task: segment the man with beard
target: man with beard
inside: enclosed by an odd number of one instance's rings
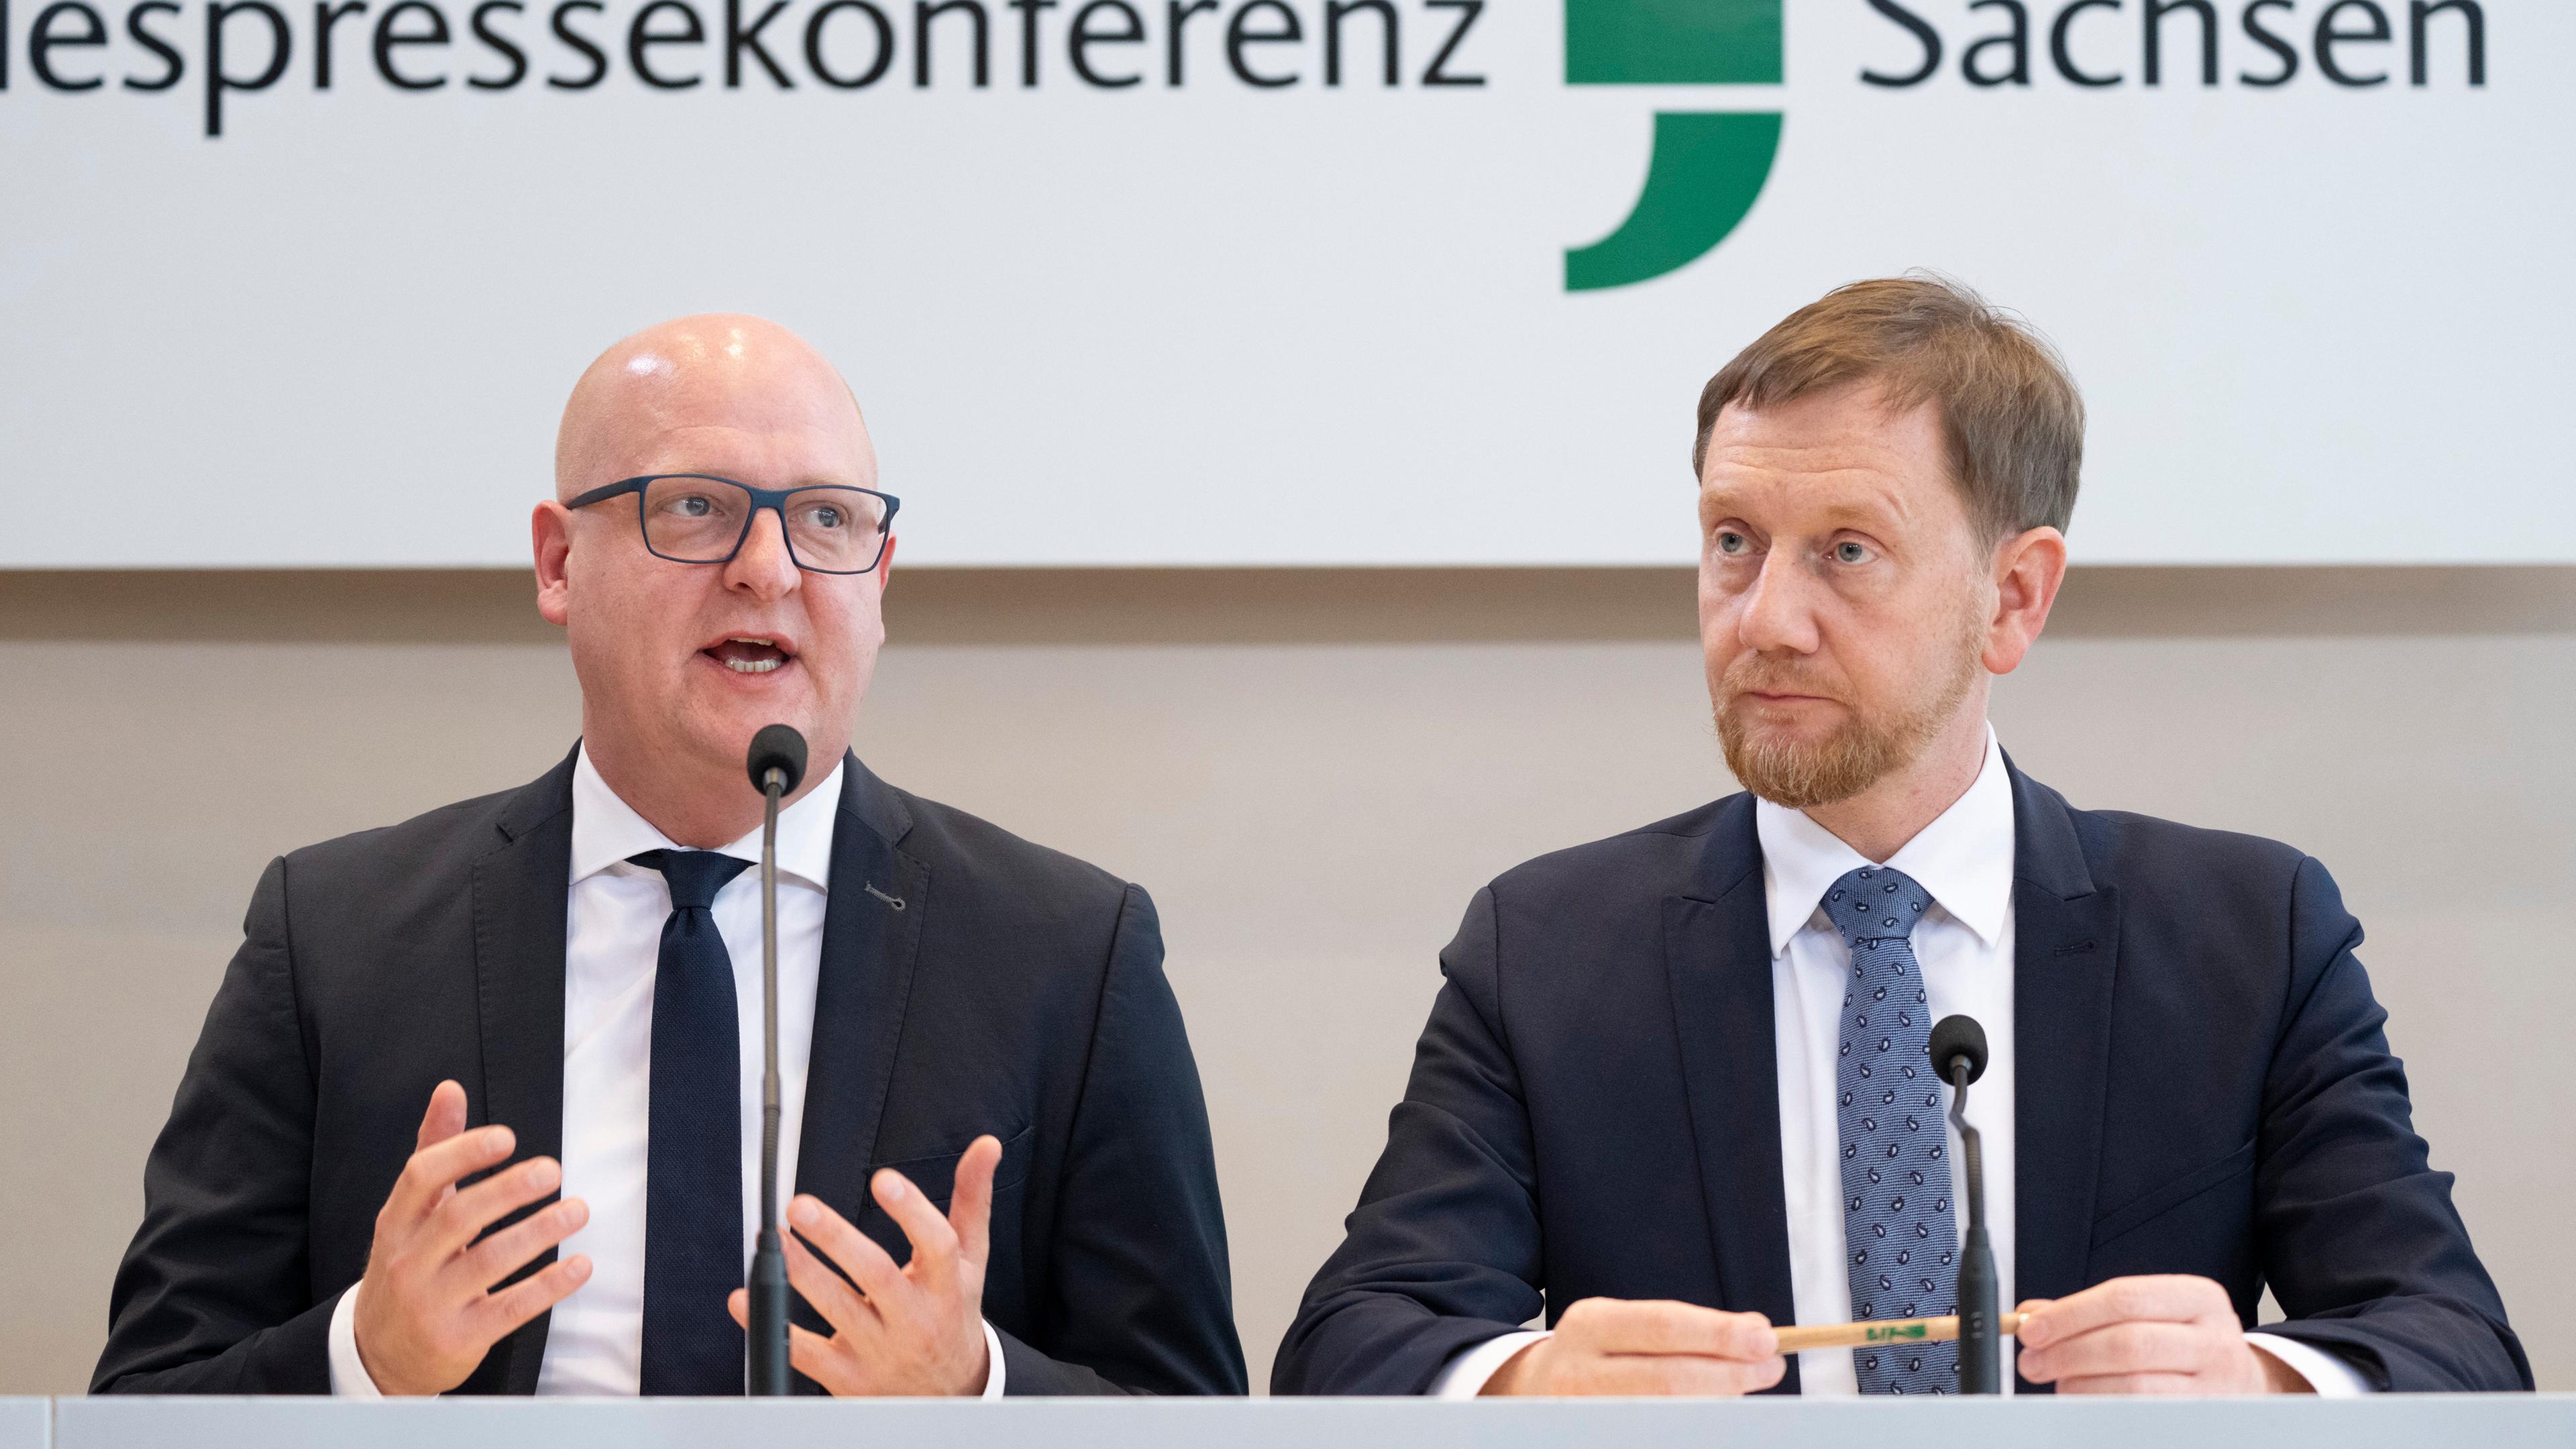
[[[2082,402],[2047,345],[1954,285],[1913,277],[1853,284],[1788,317],[1711,380],[1698,407],[1701,636],[1719,737],[1744,794],[1518,867],[1479,892],[1442,960],[1444,979],[1382,1157],[1284,1342],[1273,1379],[1279,1393],[1538,1394],[1941,1393],[1957,1389],[1955,1344],[1779,1353],[1773,1325],[1954,1314],[1962,1228],[1946,1094],[1927,1062],[1930,1023],[1963,1012],[1984,1023],[1992,1058],[1975,1094],[2002,1302],[2021,1300],[2020,1391],[2213,1393],[2530,1388],[2529,1367],[2420,1137],[2334,884],[2319,863],[2277,843],[2072,806],[2006,758],[1985,718],[1992,678],[2018,667],[2041,631],[2062,579],[2082,452]],[[2287,1320],[2249,1333],[2267,1284]]]

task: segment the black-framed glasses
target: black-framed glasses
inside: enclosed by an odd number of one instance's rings
[[[891,494],[845,485],[817,485],[778,490],[762,489],[710,474],[667,474],[633,477],[589,491],[570,500],[568,507],[580,508],[632,493],[637,498],[641,529],[648,551],[665,560],[690,564],[724,564],[736,558],[761,510],[778,513],[791,559],[803,571],[852,575],[871,573],[881,564],[900,500]]]

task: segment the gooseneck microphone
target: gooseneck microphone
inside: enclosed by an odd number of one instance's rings
[[[1953,1088],[1949,1120],[1960,1134],[1968,1225],[1957,1278],[1959,1333],[1959,1387],[1962,1394],[2000,1394],[2001,1345],[1999,1332],[1997,1271],[1984,1216],[1981,1142],[1977,1129],[1965,1121],[1964,1112],[1968,1085],[1981,1077],[1988,1064],[1988,1046],[1982,1026],[1972,1017],[1956,1013],[1940,1020],[1931,1030],[1928,1052],[1938,1075]]]
[[[779,1227],[778,1160],[781,1113],[779,1068],[776,831],[781,799],[800,785],[807,763],[807,744],[799,732],[784,723],[762,727],[751,740],[747,760],[750,782],[766,796],[761,865],[764,1046],[759,1223],[748,1281],[747,1392],[752,1396],[786,1396],[789,1392],[788,1287]]]

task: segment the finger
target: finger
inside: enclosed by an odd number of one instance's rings
[[[892,1316],[910,1312],[918,1292],[883,1248],[853,1226],[837,1212],[812,1195],[800,1195],[791,1201],[788,1216],[794,1237],[804,1241],[793,1245],[811,1249],[847,1275],[881,1315]]]
[[[1558,1325],[1559,1333],[1573,1335],[1584,1350],[1606,1354],[1685,1354],[1740,1361],[1759,1361],[1777,1354],[1777,1334],[1763,1314],[1730,1313],[1682,1302],[1591,1299],[1571,1306]]]
[[[591,1259],[580,1254],[554,1263],[504,1290],[485,1295],[468,1308],[487,1346],[546,1311],[582,1286],[592,1275]]]
[[[2118,1277],[2050,1304],[2024,1321],[2018,1334],[2025,1348],[2045,1347],[2114,1322],[2137,1320],[2184,1322],[2207,1316],[2213,1307],[2227,1307],[2224,1290],[2210,1280],[2182,1275]]]
[[[387,1212],[407,1222],[421,1219],[444,1202],[450,1189],[461,1178],[505,1162],[515,1148],[515,1135],[508,1127],[495,1125],[450,1136],[416,1152],[408,1161],[387,1201]]]
[[[958,1236],[949,1223],[909,1179],[890,1169],[882,1169],[872,1176],[871,1189],[877,1202],[904,1232],[913,1247],[908,1274],[931,1291],[943,1294],[952,1290],[956,1282]]]
[[[1734,1360],[1692,1355],[1649,1356],[1614,1356],[1614,1360],[1638,1357],[1667,1365],[1674,1382],[1671,1392],[1690,1395],[1739,1396],[1776,1386],[1785,1375],[1786,1360],[1777,1355],[1762,1359]]]
[[[876,1307],[793,1236],[786,1239],[784,1256],[790,1285],[839,1333],[856,1335],[877,1332],[883,1321]]]
[[[727,1296],[727,1311],[738,1326],[748,1331],[748,1295],[746,1289],[735,1289]]]
[[[2214,1358],[2209,1329],[2198,1325],[2136,1319],[2108,1325],[2039,1349],[2025,1350],[2020,1357],[2021,1371],[2035,1382],[2105,1375],[2195,1372]]]
[[[2098,1395],[2187,1395],[2205,1392],[2192,1376],[2158,1373],[2145,1374],[2096,1376],[2067,1380],[2056,1386],[2059,1393]]]
[[[956,1171],[948,1222],[958,1241],[960,1258],[979,1268],[988,1260],[990,1217],[993,1195],[993,1180],[1003,1151],[997,1138],[988,1135],[977,1138],[960,1159]]]
[[[416,1137],[416,1151],[425,1149],[456,1135],[463,1130],[466,1119],[467,1099],[461,1084],[453,1080],[443,1080],[434,1089]]]
[[[1738,1396],[1775,1385],[1785,1371],[1785,1361],[1775,1358],[1760,1362],[1741,1362],[1694,1355],[1617,1354],[1590,1360],[1576,1381],[1576,1392],[1595,1394],[1679,1396]]]
[[[462,1285],[477,1293],[489,1290],[546,1251],[555,1247],[587,1224],[589,1211],[585,1202],[576,1198],[555,1203],[480,1241],[455,1260]]]
[[[790,1325],[790,1366],[819,1384],[831,1395],[844,1396],[865,1392],[858,1361],[834,1340],[814,1333],[800,1326]]]
[[[539,1201],[561,1187],[561,1165],[552,1158],[539,1157],[518,1163],[448,1197],[432,1213],[422,1246],[443,1258],[464,1252],[486,1229],[520,1208]]]

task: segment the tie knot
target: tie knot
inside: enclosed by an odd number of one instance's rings
[[[1901,872],[1882,866],[1869,866],[1846,873],[1830,887],[1821,906],[1850,946],[1864,941],[1907,938],[1932,899],[1917,882]]]
[[[666,879],[674,911],[707,910],[720,889],[752,863],[720,852],[685,850],[652,850],[629,858],[630,863],[660,872]]]

